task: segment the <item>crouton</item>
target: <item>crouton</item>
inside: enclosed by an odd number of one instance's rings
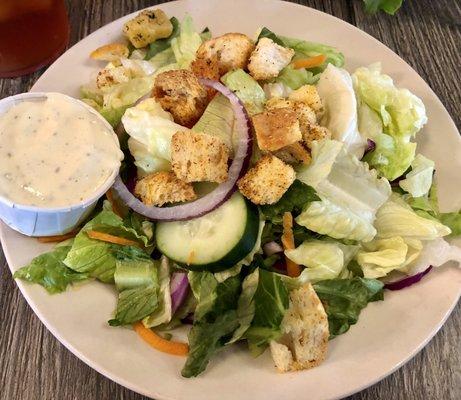
[[[108,62],[120,60],[120,58],[127,58],[129,54],[129,49],[125,44],[119,43],[112,43],[100,47],[95,50],[90,54],[90,58],[97,60],[108,61]]]
[[[278,108],[294,108],[294,101],[289,100],[289,99],[278,97],[274,97],[268,100],[267,100],[265,104],[265,109],[270,110]]]
[[[251,75],[257,80],[266,80],[277,77],[282,69],[286,67],[289,64],[295,53],[293,49],[283,47],[277,44],[272,40],[268,38],[261,38],[258,42],[255,49],[252,53],[248,65],[248,69]]]
[[[277,202],[289,188],[295,179],[296,174],[293,168],[271,154],[266,154],[238,181],[238,188],[243,195],[254,203],[259,205],[268,204],[273,204]]]
[[[257,139],[258,145],[261,150],[271,151],[275,151],[301,140],[302,136],[299,125],[296,113],[291,108],[276,108],[276,109],[265,111],[252,117],[253,124]]]
[[[177,178],[173,172],[162,171],[150,174],[139,180],[136,184],[134,194],[141,199],[142,202],[147,205],[162,206],[167,203],[175,203],[193,200],[197,197],[191,184],[184,182]]]
[[[313,109],[319,118],[323,112],[323,106],[319,95],[316,87],[312,85],[305,85],[294,91],[289,94],[289,99],[298,102],[306,103],[308,105]]]
[[[123,27],[123,32],[127,37],[135,48],[141,48],[146,46],[158,39],[169,37],[173,30],[173,26],[171,22],[163,11],[159,9],[147,10],[141,12],[134,18],[125,23]]]
[[[197,77],[190,70],[171,70],[159,74],[156,78],[152,94],[166,111],[168,111],[172,114],[175,121],[179,124],[191,128],[203,113],[208,103],[208,97],[206,89],[200,84]]]
[[[200,182],[204,181],[221,183],[227,180],[228,176],[228,167],[229,149],[220,138],[202,133],[188,132],[178,132],[173,135],[171,145],[171,161],[173,171],[178,178],[186,182]]]
[[[219,81],[221,75],[219,68],[219,63],[215,54],[210,58],[198,58],[193,61],[190,66],[193,73],[199,78],[204,78],[212,80]],[[206,89],[208,93],[208,99],[211,101],[217,91],[211,87],[207,87]]]
[[[221,36],[208,40],[201,44],[196,53],[196,59],[211,60],[216,59],[217,61],[220,75],[223,75],[229,71],[240,68],[245,69],[248,63],[248,60],[255,46],[249,37],[240,33],[228,33]]]
[[[106,67],[99,72],[96,78],[96,85],[99,89],[103,89],[121,83],[128,82],[132,78],[131,71],[122,66],[117,66],[113,63],[109,63]]]
[[[301,163],[306,165],[311,163],[311,155],[309,151],[305,148],[301,142],[297,142],[285,147],[278,151],[273,154],[279,158],[283,161],[289,164],[294,164]]]
[[[308,124],[305,129],[302,133],[304,142],[309,149],[312,149],[312,145],[313,141],[317,140],[330,139],[331,137],[331,132],[325,127],[317,125],[312,124]]]
[[[322,363],[326,356],[328,346],[329,330],[327,315],[321,302],[310,283],[307,283],[297,289],[291,290],[290,295],[289,307],[285,315],[281,326],[283,334],[282,338],[277,341],[271,341],[270,346],[271,352],[275,365],[280,372],[286,372],[312,368]]]

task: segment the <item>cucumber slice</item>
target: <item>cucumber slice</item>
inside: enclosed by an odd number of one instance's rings
[[[156,227],[156,241],[159,251],[172,260],[190,270],[218,272],[232,267],[253,250],[258,236],[259,226],[259,213],[257,207],[244,199],[240,193],[236,192],[230,199],[215,210],[201,217],[186,221],[159,222]]]

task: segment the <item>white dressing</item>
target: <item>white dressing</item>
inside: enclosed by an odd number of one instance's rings
[[[0,116],[0,195],[20,205],[35,206],[48,208],[74,205],[90,198],[107,180],[120,165],[123,156],[115,135],[101,120],[82,105],[63,95],[55,93],[49,94],[45,100],[25,101],[18,103]]]

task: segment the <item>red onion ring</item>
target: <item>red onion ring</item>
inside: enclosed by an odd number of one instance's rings
[[[184,301],[187,296],[189,289],[189,284],[187,274],[182,272],[176,272],[172,274],[170,282],[170,288],[172,304],[172,314],[174,314]]]
[[[149,219],[161,221],[175,221],[193,219],[204,215],[212,211],[228,200],[235,190],[237,181],[244,173],[248,167],[251,156],[252,148],[252,139],[250,119],[242,103],[234,93],[225,86],[218,82],[207,79],[200,79],[200,83],[205,86],[214,88],[228,98],[233,108],[236,122],[236,131],[239,135],[238,146],[228,173],[228,180],[220,185],[210,193],[192,202],[175,206],[160,208],[162,207],[147,206],[130,193],[119,175],[114,182],[113,188],[129,208]]]
[[[426,275],[431,271],[432,267],[433,266],[429,266],[427,269],[421,272],[411,276],[403,278],[403,279],[392,282],[386,283],[383,287],[390,290],[400,290],[410,286],[418,282]]]

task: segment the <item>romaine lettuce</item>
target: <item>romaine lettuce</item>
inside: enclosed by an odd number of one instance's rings
[[[327,280],[316,283],[313,286],[319,298],[325,306],[325,310],[328,316],[330,339],[335,337],[348,331],[351,325],[357,323],[359,315],[362,309],[366,307],[369,302],[383,300],[383,288],[384,284],[378,280],[357,277],[349,279],[339,279]]]
[[[291,260],[298,264],[306,267],[303,272],[304,278],[308,281],[315,282],[323,280],[337,278],[358,250],[359,246],[347,246],[334,241],[309,240],[304,242],[296,248],[291,250],[285,250],[285,255]]]
[[[370,241],[376,233],[373,223],[377,211],[387,200],[391,193],[390,185],[384,178],[378,179],[376,175],[376,171],[370,170],[367,164],[359,161],[356,157],[348,153],[344,144],[333,140],[326,140],[318,142],[314,142],[312,150],[312,161],[309,166],[301,167],[296,175],[298,179],[315,189],[321,201],[312,202],[296,219],[297,223],[304,226],[313,231],[339,239],[348,239],[360,241]]]
[[[250,115],[256,114],[263,111],[266,98],[264,91],[262,88],[254,78],[241,69],[230,71],[223,76],[221,80],[229,89],[233,91],[244,104],[246,109]]]
[[[196,52],[201,44],[202,40],[199,33],[195,29],[191,15],[186,15],[180,25],[179,36],[175,37],[171,40],[171,46],[175,55],[177,64],[183,69],[187,69],[195,58]]]
[[[316,83],[319,79],[319,75],[314,75],[313,72],[307,70],[303,68],[299,69],[295,69],[290,66],[286,66],[274,80],[273,84],[280,84],[293,90],[295,90],[307,84],[311,85]]]
[[[52,251],[42,254],[34,259],[27,265],[16,271],[13,276],[16,279],[21,279],[32,283],[36,283],[41,285],[51,294],[59,293],[65,291],[68,285],[77,282],[83,281],[88,279],[89,275],[85,273],[79,273],[67,267],[63,262],[71,248],[71,243],[64,243],[66,244],[56,246]]]

